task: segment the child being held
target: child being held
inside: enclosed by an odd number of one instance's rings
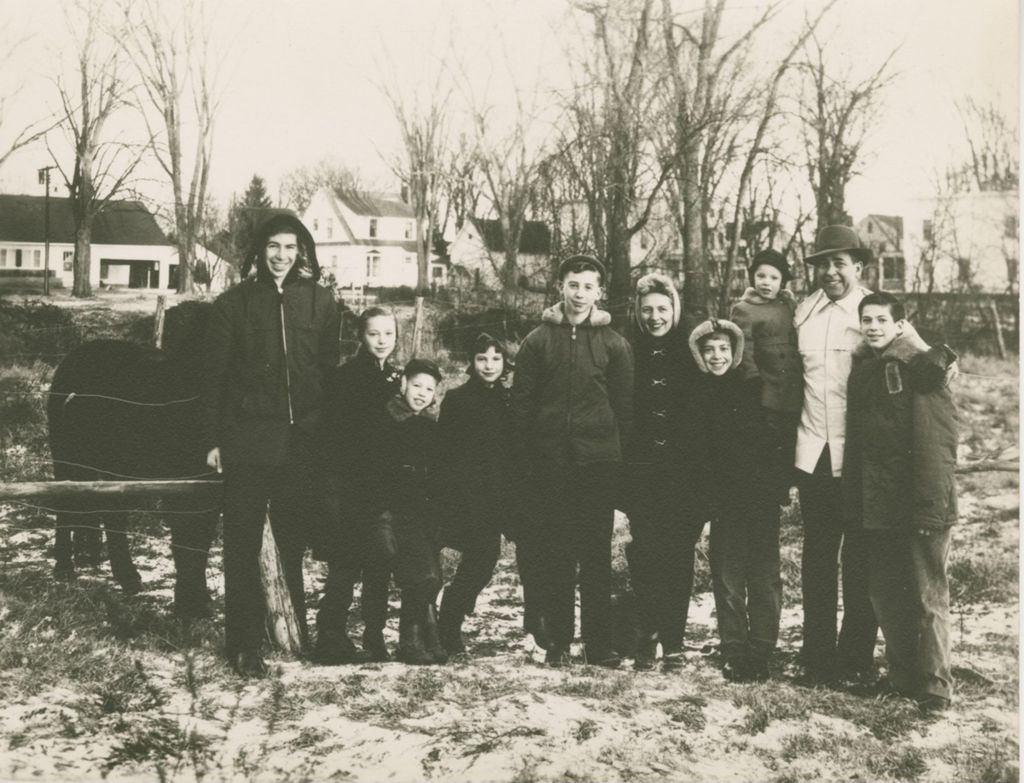
[[[796,433],[803,397],[803,378],[794,319],[796,303],[792,293],[785,286],[791,277],[786,257],[773,249],[765,249],[755,254],[748,271],[751,285],[732,309],[729,319],[743,330],[745,340],[741,373],[744,378],[759,388],[760,403],[763,408],[766,421],[774,437],[776,451],[773,466],[783,480],[777,497],[782,505],[788,505],[790,477],[793,468]]]
[[[412,359],[403,370],[400,393],[390,399],[368,459],[373,467],[367,495],[374,498],[375,537],[382,542],[381,548],[393,551],[393,572],[401,594],[399,637],[399,659],[410,664],[445,663],[448,657],[440,642],[436,621],[435,599],[442,585],[437,532],[430,481],[438,463],[439,437],[436,412],[433,405],[442,374],[435,362],[424,359]]]
[[[869,571],[869,595],[885,639],[889,686],[917,700],[923,710],[943,710],[951,699],[949,591],[946,570],[952,527],[958,517],[954,471],[958,438],[956,410],[945,380],[956,355],[945,345],[930,349],[906,320],[902,303],[891,294],[880,292],[865,296],[858,307],[864,344],[855,351],[848,386],[847,431],[842,483],[845,519],[872,531]]]
[[[769,661],[778,639],[782,592],[779,551],[778,475],[772,468],[773,442],[757,398],[752,396],[742,369],[745,339],[740,327],[730,321],[713,319],[698,325],[689,338],[690,349],[702,375],[693,386],[693,403],[702,427],[701,438],[704,455],[704,474],[692,478],[701,486],[712,515],[710,533],[712,580],[725,678],[735,681],[768,679]]]

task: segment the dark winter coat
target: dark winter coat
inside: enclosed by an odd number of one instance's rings
[[[519,464],[517,436],[511,405],[511,393],[499,382],[489,385],[474,375],[463,385],[446,392],[440,411],[439,423],[444,461],[438,472],[441,480],[442,518],[442,544],[460,550],[476,537],[504,532],[512,538],[516,519],[515,487]]]
[[[743,376],[748,379],[759,377],[761,381],[761,405],[769,410],[797,413],[801,410],[803,395],[802,365],[798,347],[794,316],[796,304],[791,292],[783,288],[776,300],[766,300],[752,288],[748,288],[740,301],[733,306],[729,319],[742,329],[745,339],[743,362]]]
[[[362,349],[342,365],[332,369],[328,377],[324,409],[324,429],[323,484],[328,495],[329,513],[325,516],[323,529],[314,532],[314,556],[328,561],[341,559],[362,552],[366,544],[367,529],[372,518],[370,507],[372,498],[368,496],[371,469],[367,455],[371,453],[387,417],[386,408],[388,401],[399,392],[402,370],[388,362],[381,366],[371,354]]]
[[[225,465],[240,464],[278,465],[285,461],[290,427],[297,426],[316,443],[321,433],[325,377],[339,359],[339,312],[331,292],[310,279],[289,275],[281,292],[270,278],[247,279],[220,295],[214,304],[207,336],[202,395],[206,448],[220,447]]]
[[[432,536],[436,531],[435,499],[440,449],[439,429],[435,412],[432,407],[418,413],[412,411],[401,396],[396,395],[387,402],[385,416],[375,419],[380,424],[366,455],[367,510],[375,518],[386,512],[394,516],[401,516],[420,521],[429,526]]]
[[[517,353],[513,390],[513,406],[519,431],[526,439],[525,451],[527,458],[545,464],[547,468],[576,464],[620,461],[631,433],[633,412],[633,359],[629,343],[610,327],[611,319],[607,313],[594,308],[587,320],[578,325],[569,324],[560,303],[543,311],[541,324],[528,334]]]
[[[865,345],[856,350],[848,385],[847,434],[842,482],[846,522],[871,529],[932,529],[952,526],[957,518],[957,500],[954,474],[957,444],[957,416],[950,390],[944,385],[946,370],[956,357],[945,345],[929,349],[918,336],[906,334],[897,338],[879,356]]]

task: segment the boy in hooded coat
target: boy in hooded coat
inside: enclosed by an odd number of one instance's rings
[[[258,566],[264,522],[269,502],[271,524],[302,635],[306,630],[302,562],[311,519],[316,515],[316,460],[319,453],[325,376],[339,361],[339,312],[331,291],[317,284],[320,272],[312,236],[296,216],[283,212],[268,219],[258,231],[242,269],[243,281],[217,297],[207,334],[202,401],[210,465],[225,475],[224,506],[225,641],[228,660],[243,676],[261,676],[266,670],[259,648],[265,636],[265,609]],[[256,277],[246,277],[254,266]]]
[[[532,529],[517,540],[517,556],[528,568],[530,585],[524,582],[526,623],[539,644],[546,630],[547,662],[559,666],[567,659],[575,628],[576,569],[579,564],[582,635],[588,662],[617,667],[620,662],[611,647],[611,542],[615,503],[612,490],[619,478],[624,446],[631,434],[633,366],[630,344],[611,328],[611,316],[596,307],[606,277],[603,264],[589,255],[565,258],[558,269],[563,301],[543,311],[541,324],[524,339],[517,355],[512,399],[519,431],[526,440],[530,491],[534,501]]]
[[[889,683],[895,690],[917,700],[924,710],[944,710],[952,696],[949,630],[949,590],[946,571],[952,528],[957,519],[955,468],[958,438],[956,409],[945,380],[956,355],[946,346],[929,348],[906,321],[901,301],[882,291],[865,297],[858,306],[865,343],[855,350],[848,386],[847,436],[842,486],[846,521],[869,530],[869,595],[886,642]]]
[[[759,390],[745,383],[741,368],[745,338],[738,326],[726,320],[709,320],[697,326],[688,338],[691,352],[703,374],[694,388],[694,398],[703,430],[702,440],[705,455],[703,481],[712,513],[710,538],[712,580],[723,661],[723,674],[730,680],[767,679],[769,658],[777,643],[782,597],[779,545],[778,474],[771,464],[774,451],[772,438],[760,409]]]

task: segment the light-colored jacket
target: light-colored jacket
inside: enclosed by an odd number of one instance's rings
[[[834,302],[820,289],[797,306],[795,317],[799,350],[803,368],[803,402],[797,436],[795,467],[812,474],[826,444],[829,448],[833,477],[841,477],[845,442],[847,406],[847,385],[852,363],[852,354],[862,340],[859,327],[858,304],[870,291],[858,286],[844,298]]]

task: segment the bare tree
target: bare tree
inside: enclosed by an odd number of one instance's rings
[[[950,171],[950,178],[961,178],[955,184],[961,189],[976,188],[979,192],[1019,190],[1019,155],[1017,123],[1010,118],[993,102],[982,103],[969,96],[957,105],[963,126],[965,139],[969,152],[969,158],[960,166]]]
[[[191,292],[196,260],[196,245],[204,218],[213,148],[215,117],[218,106],[215,65],[212,60],[209,33],[203,0],[188,0],[173,7],[155,0],[135,0],[123,6],[128,34],[123,40],[124,49],[134,64],[151,107],[160,117],[161,131],[151,130],[151,146],[160,165],[169,179],[173,195],[175,234],[178,251],[178,292]],[[194,137],[191,154],[186,156],[189,135]]]
[[[400,130],[403,152],[392,163],[393,170],[407,188],[416,226],[417,264],[417,294],[423,296],[429,289],[429,258],[433,242],[434,219],[437,213],[449,131],[447,106],[451,91],[444,88],[443,81],[445,71],[443,67],[438,69],[438,76],[433,88],[424,95],[403,95],[396,78],[381,88],[390,103]]]
[[[626,2],[580,2],[575,7],[586,15],[593,28],[593,43],[586,44],[581,77],[566,101],[568,126],[562,138],[561,162],[584,202],[595,252],[610,264],[609,298],[612,308],[623,307],[630,297],[631,238],[647,225],[662,188],[670,172],[671,161],[658,158],[654,150],[653,129],[657,124],[655,101],[659,85],[657,71],[652,67],[653,0],[630,0]]]
[[[132,87],[125,81],[120,49],[104,28],[106,7],[102,0],[83,0],[69,10],[67,17],[69,28],[75,40],[75,84],[68,84],[63,77],[57,80],[57,90],[60,103],[60,128],[74,154],[73,168],[63,162],[48,140],[51,155],[67,186],[75,230],[72,295],[78,297],[91,296],[91,239],[94,220],[124,188],[149,144],[129,144],[119,139],[110,121],[123,109],[131,104]]]
[[[282,205],[293,209],[300,214],[306,210],[315,194],[322,188],[326,188],[339,195],[359,195],[368,190],[362,174],[358,169],[329,158],[322,158],[314,163],[296,168],[284,175],[281,185]]]
[[[799,65],[805,76],[805,87],[800,106],[808,181],[815,196],[817,227],[836,224],[851,224],[852,220],[845,210],[845,190],[850,181],[858,172],[857,165],[863,156],[863,148],[880,109],[884,88],[897,77],[890,67],[898,48],[891,51],[874,71],[857,82],[847,71],[837,75],[825,56],[826,44],[812,34],[809,39],[805,58]]]

